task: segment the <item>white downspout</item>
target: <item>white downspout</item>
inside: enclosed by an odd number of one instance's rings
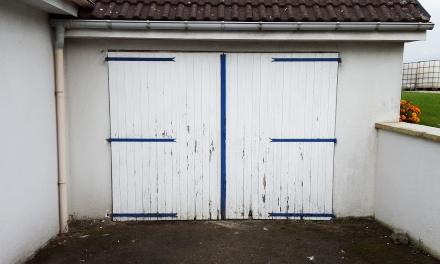
[[[66,122],[65,99],[64,61],[64,57],[63,52],[65,27],[58,23],[55,28],[56,32],[55,53],[55,83],[56,105],[57,131],[58,155],[58,180],[59,202],[59,210],[60,232],[62,234],[68,232],[68,214],[67,191],[67,145]]]

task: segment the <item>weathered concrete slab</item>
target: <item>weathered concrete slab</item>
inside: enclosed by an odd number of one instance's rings
[[[28,263],[440,263],[423,253],[413,254],[413,249],[409,246],[395,246],[390,237],[391,231],[373,220],[367,219],[343,219],[324,222],[280,221],[183,221],[142,222],[118,223],[97,221],[77,222],[71,225],[72,234],[66,237],[59,237],[53,240]]]

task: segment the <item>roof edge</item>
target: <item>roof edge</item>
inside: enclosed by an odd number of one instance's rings
[[[419,7],[423,14],[429,18],[429,20],[431,19],[431,15],[427,11],[420,2],[419,0],[416,0],[417,4],[418,8]]]
[[[50,24],[53,27],[60,23],[65,29],[109,29],[142,30],[169,30],[202,31],[339,31],[421,31],[432,30],[435,24],[431,22],[415,22],[417,23],[405,22],[235,22],[217,21],[213,22],[209,21],[157,21],[105,20],[88,20],[66,19],[51,19]]]

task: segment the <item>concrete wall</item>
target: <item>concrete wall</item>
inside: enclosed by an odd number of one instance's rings
[[[342,59],[339,72],[337,107],[336,136],[338,140],[335,151],[334,186],[334,213],[338,216],[369,216],[374,214],[374,185],[376,156],[377,152],[375,122],[397,121],[400,96],[403,48],[403,43],[331,43],[247,42],[243,43],[229,42],[179,41],[149,40],[66,39],[67,83],[70,156],[70,211],[80,217],[101,217],[111,210],[111,165],[110,146],[105,140],[109,135],[110,126],[109,115],[108,76],[107,65],[104,60],[107,50],[166,50],[214,51],[237,52],[245,51],[268,52],[339,52]]]
[[[56,134],[55,104],[54,97],[54,77],[52,43],[51,31],[48,24],[48,16],[42,12],[34,10],[18,1],[0,0],[0,45],[1,49],[0,66],[0,210],[0,263],[11,263],[22,262],[57,233],[59,227],[58,220]]]
[[[375,218],[393,228],[400,228],[405,229],[410,237],[416,242],[420,239],[424,246],[428,248],[435,257],[440,257],[440,209],[439,205],[440,167],[440,142],[378,129],[378,149],[377,174],[375,192]]]

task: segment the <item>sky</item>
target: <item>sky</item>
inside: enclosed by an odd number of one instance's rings
[[[419,0],[419,1],[431,16],[430,21],[436,24],[433,30],[427,30],[427,36],[426,41],[419,41],[407,43],[405,45],[404,58],[404,62],[412,62],[432,60],[440,60],[440,0]]]

